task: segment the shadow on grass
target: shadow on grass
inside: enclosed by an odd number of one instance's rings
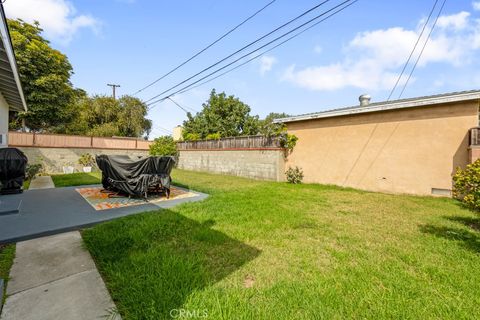
[[[446,219],[453,222],[460,223],[463,225],[468,227],[468,229],[463,228],[459,227],[452,227],[429,225],[425,225],[420,227],[421,231],[425,233],[431,234],[435,236],[459,242],[462,246],[476,253],[480,253],[480,218],[462,217],[443,217]]]
[[[153,319],[170,318],[171,309],[179,309],[192,293],[203,289],[224,278],[258,256],[260,251],[213,229],[214,221],[210,220],[201,223],[168,210],[128,217],[104,224],[83,232],[83,237],[99,268],[124,319]]]
[[[457,222],[461,223],[470,228],[476,231],[480,231],[480,218],[464,217],[444,217],[447,219],[451,221]]]

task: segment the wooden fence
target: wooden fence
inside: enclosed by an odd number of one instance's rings
[[[210,150],[215,149],[219,150],[224,149],[278,149],[282,148],[278,137],[252,136],[244,136],[242,137],[236,137],[224,138],[216,140],[202,140],[196,141],[178,142],[177,145],[178,150]]]
[[[103,149],[148,150],[152,141],[149,141],[132,138],[114,138],[98,137],[82,136],[53,134],[42,134],[18,132],[9,132],[9,145],[15,147],[34,147],[57,148],[90,148]]]

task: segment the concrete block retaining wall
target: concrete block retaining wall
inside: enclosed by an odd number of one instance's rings
[[[285,164],[284,153],[283,149],[240,149],[238,150],[181,150],[179,153],[178,168],[182,169],[217,173],[233,175],[257,179],[279,181],[284,181]],[[82,171],[82,166],[78,164],[78,160],[82,154],[87,153],[94,155],[99,154],[139,156],[148,156],[148,150],[128,150],[106,149],[72,148],[52,148],[30,147],[16,147],[26,154],[30,164],[42,163],[46,173],[63,173],[63,166],[74,166],[76,171]]]
[[[46,172],[49,173],[63,173],[63,166],[74,166],[76,170],[74,171],[82,171],[82,166],[78,164],[78,160],[82,154],[89,153],[94,156],[97,154],[120,155],[139,156],[148,156],[148,150],[129,150],[107,149],[74,148],[52,148],[30,147],[16,147],[25,153],[29,160],[29,164],[42,163]]]
[[[257,179],[279,181],[283,181],[285,168],[284,149],[240,149],[238,150],[180,150],[179,157],[178,168],[189,170],[211,172],[245,177]]]

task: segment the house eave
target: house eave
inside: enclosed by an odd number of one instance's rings
[[[4,9],[2,4],[0,3],[0,60],[2,64],[0,71],[1,75],[0,82],[0,91],[4,96],[9,106],[10,110],[23,111],[27,111],[27,106],[19,76],[18,69],[9,31]]]
[[[324,118],[359,114],[391,110],[420,107],[463,101],[480,100],[480,91],[471,91],[462,93],[448,94],[440,96],[436,96],[414,99],[402,100],[390,102],[375,103],[369,106],[357,107],[353,107],[316,113],[301,115],[278,119],[274,119],[274,123],[284,123]]]

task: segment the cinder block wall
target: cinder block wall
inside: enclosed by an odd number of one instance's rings
[[[178,168],[189,170],[211,172],[245,177],[264,180],[283,181],[284,179],[285,163],[283,150],[243,150],[190,150],[180,151],[179,157]]]
[[[46,172],[49,173],[63,173],[63,166],[74,166],[78,172],[82,170],[82,166],[78,164],[78,160],[81,155],[88,152],[94,156],[97,154],[120,155],[139,156],[148,156],[148,150],[125,150],[103,149],[73,148],[49,148],[27,147],[16,147],[25,153],[29,160],[29,164],[42,163]]]

